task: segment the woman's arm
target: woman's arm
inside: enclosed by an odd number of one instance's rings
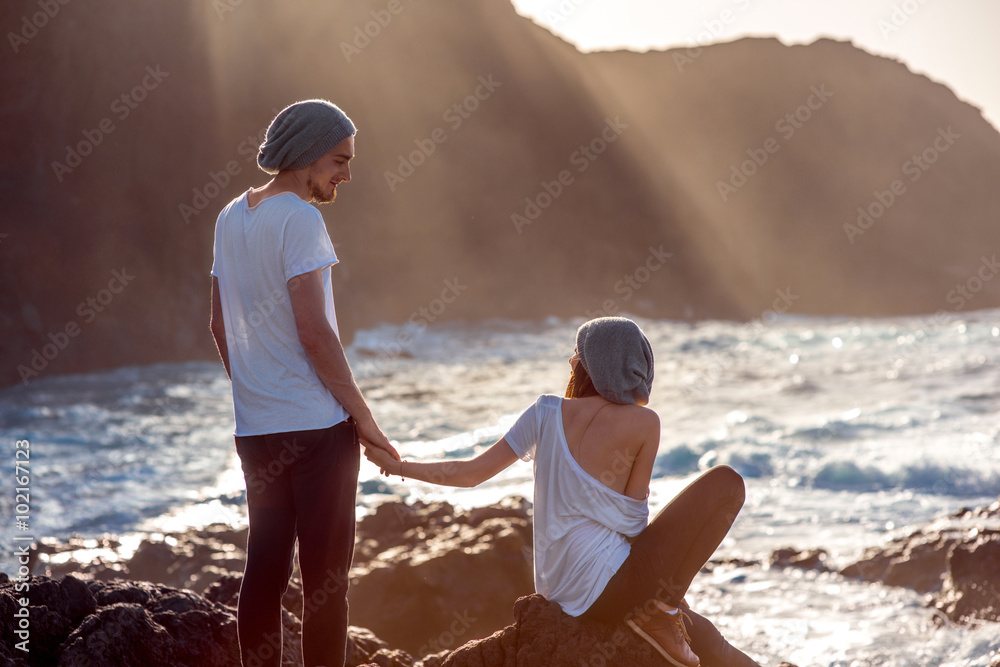
[[[514,463],[518,458],[505,439],[501,439],[485,451],[472,459],[448,461],[426,462],[399,461],[392,458],[382,449],[366,448],[365,455],[369,460],[377,465],[383,473],[447,486],[464,487],[473,487],[491,478]]]

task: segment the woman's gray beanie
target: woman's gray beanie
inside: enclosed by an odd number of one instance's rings
[[[597,391],[605,399],[618,404],[637,404],[647,402],[650,396],[654,372],[654,359],[650,343],[636,323],[624,317],[604,317],[588,321],[579,328],[576,341],[578,354],[585,369],[590,376]]]
[[[305,167],[313,163],[356,132],[355,125],[340,108],[328,101],[319,98],[298,102],[287,107],[276,116],[266,131],[265,142],[261,145],[257,159],[259,167],[266,172],[275,174],[281,171]]]

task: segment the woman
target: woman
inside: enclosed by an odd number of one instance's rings
[[[451,486],[472,487],[492,477],[520,458],[534,461],[534,559],[536,592],[560,604],[566,614],[614,624],[623,621],[676,667],[728,667],[757,664],[725,641],[711,623],[688,608],[683,598],[694,577],[724,539],[746,497],[742,478],[728,466],[714,467],[689,485],[647,526],[649,484],[659,443],[660,425],[658,415],[647,407],[653,379],[653,354],[647,338],[633,321],[616,316],[591,320],[580,327],[565,398],[545,394],[526,410],[502,439],[471,460],[418,463],[394,460],[381,450],[371,449],[365,455],[385,473]]]

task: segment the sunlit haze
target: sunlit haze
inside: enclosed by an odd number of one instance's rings
[[[1000,87],[997,83],[996,63],[1000,63],[1000,42],[994,33],[1000,24],[1000,3],[990,0],[964,0],[946,3],[941,0],[844,0],[834,3],[815,0],[711,0],[695,3],[658,0],[511,0],[518,12],[531,17],[585,51],[624,48],[640,50],[659,49],[737,39],[746,36],[774,36],[787,43],[810,43],[821,36],[850,41],[869,52],[901,59],[913,70],[948,85],[962,99],[982,109],[985,117],[1000,129]]]

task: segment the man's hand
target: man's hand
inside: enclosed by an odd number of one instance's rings
[[[381,450],[393,460],[399,461],[400,457],[397,451],[392,445],[389,440],[373,420],[366,422],[356,421],[356,426],[358,431],[359,439],[366,449],[366,457],[368,450],[375,449]]]

